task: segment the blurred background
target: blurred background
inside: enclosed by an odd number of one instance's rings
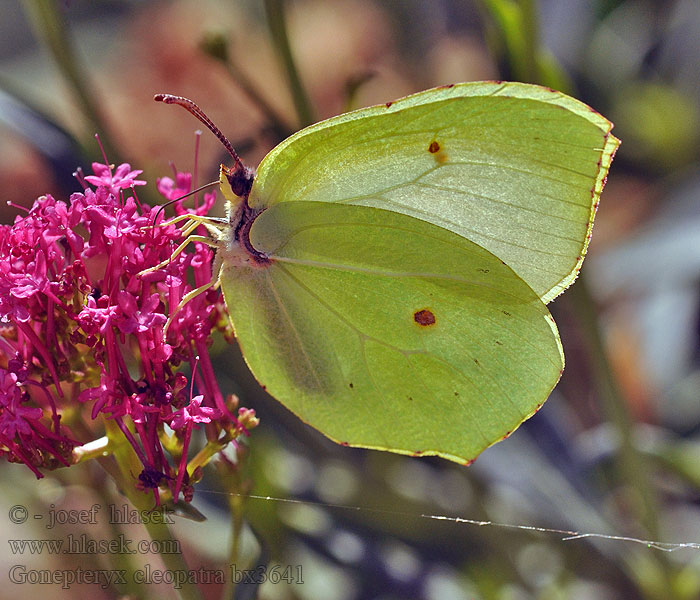
[[[308,102],[304,113],[270,33],[270,8],[282,4],[257,0],[106,1],[62,0],[56,3],[59,20],[41,21],[49,2],[3,0],[0,4],[0,185],[3,200],[26,206],[48,191],[63,200],[80,188],[71,173],[103,159],[92,134],[99,130],[111,162],[128,161],[149,180],[193,167],[196,121],[183,111],[152,102],[153,93],[167,92],[195,99],[230,138],[248,164],[256,165],[272,146],[305,123],[442,84],[496,78],[544,83],[587,102],[615,123],[615,135],[622,139],[600,206],[583,276],[550,306],[563,340],[567,364],[562,380],[542,409],[505,441],[490,448],[468,469],[437,459],[415,459],[336,446],[298,420],[258,388],[236,351],[219,339],[215,347],[221,386],[255,409],[263,422],[250,438],[250,463],[245,482],[251,494],[303,501],[244,500],[246,520],[241,566],[293,566],[293,581],[242,586],[236,598],[355,600],[700,599],[700,549],[661,551],[640,544],[596,538],[563,541],[561,535],[420,518],[430,514],[675,542],[700,542],[700,6],[696,0],[292,0],[285,3],[289,41]],[[30,525],[12,527],[4,516],[11,505],[90,507],[100,475],[58,471],[38,483],[24,466],[1,464],[0,542],[28,535]],[[230,532],[226,498],[219,494],[214,470],[197,488],[194,504],[208,519],[203,524],[179,519],[176,530],[192,567],[220,568],[228,555]],[[51,598],[115,597],[99,587],[19,586],[7,582],[8,568],[19,559],[3,551],[0,579],[16,599],[50,589]],[[217,141],[205,132],[199,150],[199,181],[215,179],[223,153]],[[53,558],[22,556],[24,563],[48,567]],[[11,223],[17,210],[2,203],[2,222]],[[206,587],[206,598],[220,598],[221,588]],[[159,597],[173,597],[166,585]],[[363,506],[356,510],[331,505]]]

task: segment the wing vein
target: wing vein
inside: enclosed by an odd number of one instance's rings
[[[299,347],[309,367],[310,371],[317,383],[319,390],[322,390],[324,387],[318,374],[306,350],[305,346],[293,321],[280,297],[274,281],[269,273],[266,274],[268,282],[276,303],[289,324],[290,327],[297,341]],[[286,270],[281,267],[280,268],[286,272]]]
[[[550,213],[510,202],[474,192],[448,186],[444,186],[418,181],[412,184],[414,185],[428,187],[442,191],[454,192],[465,196],[477,198],[499,204],[510,206],[516,209],[537,214],[571,223],[581,224],[579,220],[569,219],[558,215],[554,215]],[[545,233],[554,237],[562,237],[562,239],[578,242],[580,241],[577,239],[559,236],[555,236],[547,232],[543,232],[538,230],[530,229],[539,233]]]

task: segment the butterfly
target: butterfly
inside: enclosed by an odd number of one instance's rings
[[[414,455],[436,455],[469,465],[485,448],[506,437],[540,408],[560,378],[565,361],[558,332],[546,304],[573,282],[584,259],[600,194],[619,141],[611,133],[612,123],[581,102],[556,91],[529,84],[494,81],[456,84],[423,91],[396,101],[343,114],[305,128],[279,144],[261,162],[256,172],[243,164],[218,129],[212,129],[228,147],[236,165],[221,167],[220,188],[228,203],[228,221],[218,245],[222,264],[218,279],[245,361],[260,384],[298,417],[340,444]],[[160,94],[156,99],[185,106],[212,128],[212,124],[190,100]]]

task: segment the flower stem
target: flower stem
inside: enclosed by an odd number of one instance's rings
[[[309,99],[301,80],[294,60],[289,42],[285,18],[285,0],[264,0],[264,4],[271,35],[277,53],[287,73],[294,102],[300,124],[302,128],[314,122],[313,113]]]
[[[634,430],[633,423],[619,389],[608,358],[594,301],[586,284],[586,277],[581,275],[565,296],[574,306],[576,316],[582,330],[587,337],[588,349],[599,400],[603,411],[618,433],[620,443],[615,465],[619,481],[636,494],[637,502],[631,503],[635,517],[653,539],[659,539],[658,506],[645,461],[634,443]],[[539,39],[537,0],[518,0],[517,5],[499,0],[482,0],[482,4],[501,25],[501,34],[511,72],[521,79],[541,84],[546,77],[538,65],[542,55]],[[673,586],[673,568],[665,557],[651,558],[646,564],[646,569],[640,567],[633,554],[624,558],[627,566],[640,590],[649,598],[679,598]],[[519,9],[519,27],[512,27],[516,20],[515,13]],[[559,84],[566,88],[563,77]]]
[[[268,121],[271,129],[278,141],[282,141],[293,132],[285,122],[284,118],[280,116],[276,109],[272,107],[254,85],[236,64],[229,58],[224,65],[230,77],[263,114]]]
[[[533,83],[538,83],[541,78],[540,69],[538,68],[539,40],[539,21],[537,11],[537,4],[536,0],[519,0],[522,18],[523,53],[523,70],[521,77],[523,81]]]
[[[650,483],[646,464],[634,443],[634,430],[632,421],[612,370],[609,360],[595,309],[595,303],[591,296],[584,276],[580,276],[575,285],[568,290],[566,295],[574,305],[576,315],[582,330],[587,337],[588,349],[602,410],[615,428],[619,437],[620,447],[616,466],[620,480],[625,482],[637,495],[641,502],[637,504],[639,520],[652,538],[657,540],[659,533],[656,500]]]
[[[196,456],[189,461],[187,470],[190,475],[199,467],[202,467],[206,465],[214,455],[221,451],[229,442],[228,440],[224,443],[216,441],[215,442],[209,441],[196,455]]]
[[[144,524],[152,540],[162,542],[164,548],[171,548],[177,546],[176,541],[167,525],[148,521]],[[173,572],[189,572],[189,568],[182,555],[177,552],[162,552],[160,556],[165,566],[166,570]],[[185,581],[177,591],[181,600],[202,600],[202,596],[196,585]]]
[[[43,40],[53,57],[61,74],[73,91],[86,122],[87,128],[91,135],[95,132],[99,133],[101,141],[112,160],[118,160],[118,155],[107,131],[104,119],[98,104],[95,100],[95,91],[88,81],[87,77],[77,57],[63,16],[58,8],[56,0],[23,0],[25,11],[37,36]]]
[[[124,443],[120,446],[115,444],[114,454],[118,467],[118,472],[114,476],[116,484],[137,510],[142,511],[152,510],[152,496],[137,491],[133,486],[133,472],[141,467],[131,444]],[[143,524],[152,540],[165,541],[162,547],[167,548],[176,547],[176,543],[167,525],[149,520]],[[188,567],[181,553],[170,553],[166,551],[160,554],[166,569],[173,571],[188,572]],[[177,592],[182,600],[203,600],[196,585],[185,582]],[[119,439],[119,429],[113,420],[105,420],[105,428],[108,439]]]
[[[139,566],[134,556],[125,552],[109,554],[105,558],[109,559],[112,567],[116,570],[121,570],[127,572],[126,583],[121,586],[115,585],[120,594],[137,598],[140,591],[136,582],[134,576]],[[104,480],[95,476],[94,469],[87,482],[101,500],[102,506],[107,507],[114,503],[115,499],[110,492],[111,486],[104,485]],[[126,535],[127,532],[117,523],[113,523],[111,519],[107,519],[111,540],[118,540],[120,535]]]
[[[219,480],[224,490],[228,493],[227,497],[230,511],[231,535],[228,562],[229,566],[238,565],[240,557],[241,537],[244,521],[244,515],[246,499],[252,488],[252,481],[247,474],[247,467],[249,455],[248,447],[242,446],[238,448],[236,465],[224,458],[216,464],[220,478]],[[235,582],[229,578],[226,583],[222,597],[234,600],[235,594]],[[261,549],[265,549],[263,542],[259,539]]]
[[[231,57],[228,39],[221,33],[211,32],[204,37],[200,43],[200,49],[223,66],[234,83],[265,117],[268,122],[267,128],[274,134],[277,142],[281,141],[287,137],[293,132],[287,124],[285,119],[267,100],[258,87]]]
[[[575,308],[575,313],[581,329],[587,339],[589,360],[591,360],[598,400],[605,416],[612,424],[618,436],[619,448],[614,458],[618,481],[624,485],[632,500],[629,504],[630,510],[652,539],[660,539],[657,498],[651,483],[647,462],[634,441],[634,425],[612,369],[603,339],[594,301],[587,286],[585,277],[580,276],[574,286],[568,290],[566,296]],[[663,598],[667,600],[683,598],[676,587],[673,567],[665,556],[647,557],[645,561],[632,554],[625,557],[626,564],[637,585],[646,598],[657,600]]]
[[[73,463],[75,464],[96,458],[107,456],[110,452],[110,441],[106,435],[100,438],[77,447],[73,449]]]

